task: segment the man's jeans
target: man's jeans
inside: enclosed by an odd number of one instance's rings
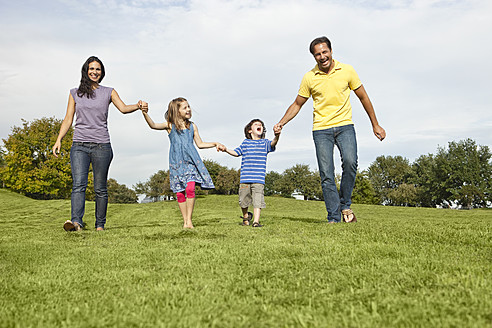
[[[96,220],[95,225],[96,228],[100,227],[104,228],[106,221],[107,206],[108,202],[107,181],[109,167],[113,157],[112,147],[110,143],[97,143],[73,142],[71,149],[70,156],[73,184],[71,198],[71,214],[72,222],[77,222],[82,227],[84,226],[83,219],[85,208],[85,193],[88,181],[89,166],[92,162],[96,208],[95,213]]]
[[[341,222],[341,210],[350,208],[352,192],[355,184],[355,179],[357,171],[357,146],[355,130],[353,124],[321,130],[313,131],[313,137],[316,149],[316,153],[321,181],[322,190],[326,208],[328,213],[328,222]],[[340,186],[340,194],[337,190],[335,180],[335,172],[333,155],[334,145],[338,147],[340,153],[342,165],[342,176]]]

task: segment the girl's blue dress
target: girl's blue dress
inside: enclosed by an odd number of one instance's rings
[[[190,128],[178,131],[173,123],[169,136],[170,140],[169,163],[170,188],[174,193],[184,191],[188,182],[195,181],[203,189],[210,189],[215,188],[209,173],[199,155],[193,143],[194,133],[193,123],[190,123]]]

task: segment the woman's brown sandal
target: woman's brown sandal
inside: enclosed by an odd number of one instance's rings
[[[357,222],[356,216],[355,216],[354,212],[350,209],[346,209],[341,211],[343,217],[343,221],[347,223],[350,223]]]

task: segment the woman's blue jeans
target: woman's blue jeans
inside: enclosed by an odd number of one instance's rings
[[[73,184],[71,198],[71,216],[72,222],[76,222],[83,227],[84,225],[83,218],[85,210],[85,193],[88,182],[89,166],[92,164],[94,182],[95,200],[95,215],[96,219],[95,224],[96,228],[100,227],[104,228],[106,221],[107,206],[108,202],[107,181],[109,167],[113,157],[113,151],[110,143],[99,143],[73,142],[71,149],[70,156]]]
[[[316,153],[321,181],[322,190],[326,208],[328,213],[327,218],[329,222],[341,222],[341,210],[350,208],[352,192],[354,187],[357,170],[357,145],[355,129],[353,124],[321,130],[313,131],[313,137],[316,149]],[[338,192],[335,180],[335,173],[333,153],[335,144],[339,150],[342,164],[342,175],[340,185],[340,192]]]

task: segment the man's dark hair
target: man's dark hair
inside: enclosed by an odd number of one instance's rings
[[[314,56],[314,48],[317,44],[326,43],[328,47],[330,50],[331,51],[332,49],[330,40],[325,36],[324,36],[314,39],[311,43],[309,49],[312,55],[313,54]]]
[[[251,133],[248,131],[251,130],[251,126],[256,122],[260,122],[262,124],[263,128],[263,132],[261,136],[261,139],[265,138],[266,130],[265,125],[263,121],[259,119],[253,119],[246,125],[244,129],[245,137],[248,139],[252,139]]]

